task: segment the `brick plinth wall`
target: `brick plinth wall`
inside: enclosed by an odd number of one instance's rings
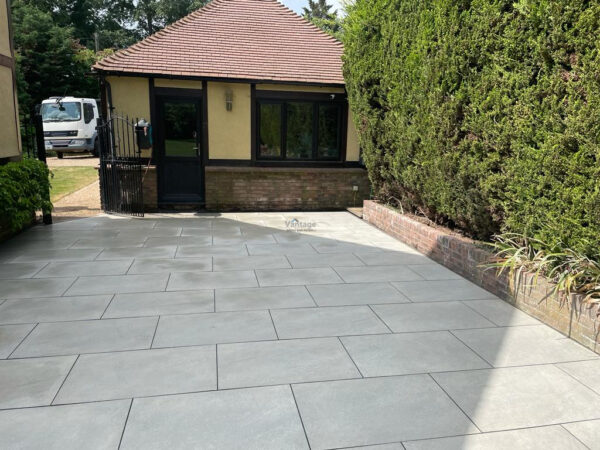
[[[444,229],[431,227],[395,210],[372,201],[366,200],[363,206],[363,219],[370,223],[487,290],[596,352],[600,351],[596,328],[598,307],[591,308],[581,302],[581,297],[575,296],[567,301],[558,297],[552,293],[553,285],[541,277],[534,283],[532,274],[524,275],[519,283],[505,274],[498,276],[496,269],[486,269],[480,265],[490,261],[492,254],[480,244]]]
[[[146,169],[144,166],[142,170],[143,182],[143,189],[144,211],[149,212],[158,211],[158,194],[157,177],[156,166],[150,166]]]
[[[238,210],[242,211],[307,210],[343,209],[347,207],[358,206],[370,195],[370,186],[366,170],[359,168],[291,168],[207,166],[205,170],[206,188],[206,206],[207,210],[226,211]],[[353,186],[357,186],[359,191],[353,191]]]

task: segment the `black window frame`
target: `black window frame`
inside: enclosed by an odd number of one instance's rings
[[[89,124],[94,118],[95,114],[94,113],[94,105],[90,103],[84,103],[83,106],[83,115],[85,124]],[[90,116],[88,121],[88,114],[91,114],[91,118]]]
[[[323,164],[332,163],[344,163],[346,155],[347,119],[348,110],[347,97],[342,93],[328,93],[324,94],[318,93],[271,91],[256,90],[253,96],[254,121],[253,126],[253,146],[252,159],[258,163],[266,163],[298,165],[305,163]],[[313,108],[312,127],[312,153],[311,158],[287,158],[287,134],[288,128],[287,124],[288,114],[287,105],[291,103],[311,103]],[[260,119],[261,104],[281,104],[280,140],[281,152],[280,156],[260,156]],[[319,141],[319,107],[332,105],[338,106],[338,155],[334,157],[319,157],[318,145]]]

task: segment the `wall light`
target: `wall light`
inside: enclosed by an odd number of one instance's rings
[[[233,93],[229,88],[225,93],[225,102],[226,110],[228,111],[232,111],[233,107]]]

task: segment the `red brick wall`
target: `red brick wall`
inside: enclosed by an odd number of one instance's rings
[[[431,227],[395,210],[366,199],[363,206],[363,219],[407,244],[522,310],[593,350],[599,351],[596,329],[596,321],[597,307],[589,308],[581,302],[581,298],[576,296],[567,301],[553,294],[553,285],[540,277],[536,285],[532,282],[532,276],[528,275],[518,284],[506,274],[498,277],[495,269],[486,269],[480,265],[489,261],[492,255],[483,245],[472,240],[452,233],[445,229]]]
[[[342,209],[352,206],[359,206],[370,194],[370,186],[366,170],[359,168],[286,168],[209,166],[205,168],[206,188],[206,208],[210,210],[226,211],[231,210],[254,211],[285,210],[309,210]],[[357,186],[359,191],[353,191],[353,186]]]

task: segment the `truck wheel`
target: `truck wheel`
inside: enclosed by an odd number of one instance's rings
[[[61,152],[57,152],[56,155],[57,153],[57,158],[59,159],[63,159],[64,154]]]

